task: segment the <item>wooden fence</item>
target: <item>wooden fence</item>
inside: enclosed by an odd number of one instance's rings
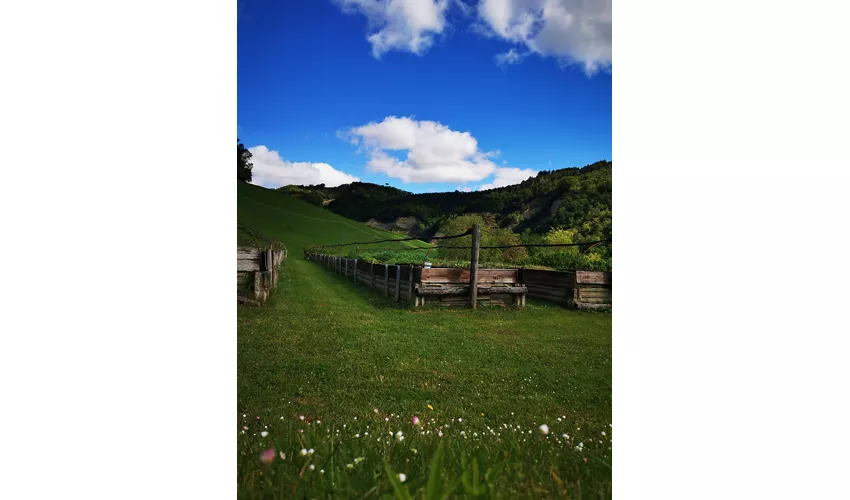
[[[315,253],[305,252],[305,258],[319,263],[351,280],[360,282],[397,301],[412,302],[414,306],[429,304],[448,306],[460,306],[469,304],[469,270],[454,268],[425,268],[413,264],[397,265],[372,263]],[[525,303],[524,296],[527,290],[518,283],[517,271],[513,269],[479,269],[477,301],[485,304],[514,305],[522,307]]]
[[[464,306],[470,304],[470,268],[426,268],[413,264],[407,265],[377,264],[323,254],[305,252],[305,259],[317,262],[331,270],[352,280],[360,282],[397,301],[412,302],[414,306],[433,304],[449,306]],[[569,307],[582,308],[611,308],[611,273],[592,271],[554,271],[519,269],[478,269],[477,284],[477,301],[486,304],[525,307],[525,296],[553,301]]]
[[[550,300],[570,307],[586,309],[612,308],[612,294],[611,273],[598,271],[555,271],[522,269],[520,273],[522,282],[528,289],[529,297]]]
[[[237,301],[244,304],[259,305],[266,301],[271,290],[277,283],[280,265],[286,257],[286,249],[275,249],[263,250],[253,247],[237,247]]]

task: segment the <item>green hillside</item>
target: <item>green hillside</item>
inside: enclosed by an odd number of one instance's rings
[[[280,192],[237,181],[237,210],[238,218],[241,222],[271,238],[285,244],[290,253],[301,253],[309,244],[330,244],[343,242],[366,241],[402,237],[389,232],[373,228],[365,224],[353,221],[329,211]],[[413,241],[400,243],[388,243],[393,248],[415,248],[427,246],[424,242]],[[237,230],[240,245],[252,242],[250,237]],[[374,244],[373,248],[381,247]]]
[[[283,186],[280,191],[319,206],[326,206],[328,210],[354,220],[366,222],[372,219],[387,224],[403,217],[414,218],[416,223],[410,233],[425,237],[440,231],[445,222],[452,217],[467,214],[490,214],[496,226],[527,237],[533,234],[542,235],[554,229],[571,231],[579,242],[611,237],[612,162],[602,161],[581,168],[569,168],[543,172],[518,184],[485,191],[433,193],[414,194],[392,187],[359,182],[331,188],[320,186]]]

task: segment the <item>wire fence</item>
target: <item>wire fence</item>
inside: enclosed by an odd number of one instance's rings
[[[267,236],[258,230],[243,223],[241,220],[237,219],[237,231],[242,234],[242,237],[238,238],[238,244],[250,244],[260,249],[283,249],[287,248],[284,244]]]
[[[308,245],[307,252],[332,253],[353,258],[389,263],[422,264],[433,260],[449,266],[464,265],[470,261],[472,247],[472,227],[462,233],[421,238],[410,237],[328,244]],[[590,250],[601,245],[608,245],[613,241],[610,237],[591,241],[568,243],[518,243],[505,240],[505,236],[486,229],[480,230],[489,236],[489,243],[479,245],[480,257],[481,262],[496,267],[516,267],[527,264],[553,268],[585,268],[592,267],[598,270],[610,270],[610,261],[589,259]],[[412,242],[420,241],[422,246],[411,248],[387,248],[387,244]],[[544,259],[539,258],[543,250],[577,248],[577,252],[569,253],[548,252]],[[444,241],[470,238],[470,245],[443,244]],[[535,255],[529,255],[528,249],[532,249]],[[381,248],[369,247],[381,244]]]

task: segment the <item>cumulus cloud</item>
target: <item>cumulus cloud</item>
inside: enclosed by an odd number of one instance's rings
[[[473,190],[469,187],[461,186],[459,186],[455,189],[458,191],[463,192],[470,192]]]
[[[428,182],[457,182],[462,183],[482,180],[494,173],[497,167],[489,158],[499,155],[498,151],[484,152],[479,150],[477,140],[468,132],[460,132],[434,121],[417,121],[412,118],[391,116],[378,123],[372,122],[349,130],[339,135],[355,144],[371,158],[366,167],[368,171],[382,173],[407,183]],[[393,152],[406,152],[404,159],[394,156]]]
[[[531,169],[524,169],[508,167],[499,167],[495,173],[495,179],[489,183],[481,185],[479,189],[481,191],[503,187],[511,185],[518,184],[527,179],[535,176],[539,173]]]
[[[375,58],[379,58],[385,53],[392,50],[405,51],[420,55],[426,52],[434,42],[434,36],[442,33],[447,24],[445,16],[450,0],[334,0],[348,14],[360,13],[368,19],[369,33],[367,40],[372,44],[372,53]]]
[[[252,183],[270,188],[275,188],[289,184],[306,185],[324,184],[331,187],[358,181],[360,179],[334,168],[330,165],[325,163],[299,162],[292,162],[282,159],[277,151],[272,151],[263,145],[248,148],[252,155],[251,161],[253,165],[252,174]]]
[[[587,74],[610,68],[612,56],[612,17],[611,0],[480,0],[478,7],[478,16],[488,34],[522,46],[542,56],[552,56],[564,64],[577,63],[583,65]]]

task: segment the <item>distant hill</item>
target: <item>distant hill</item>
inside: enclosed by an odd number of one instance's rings
[[[360,182],[329,188],[322,186],[284,186],[280,191],[353,220],[371,223],[375,227],[395,228],[412,235],[425,237],[433,235],[451,217],[471,213],[488,214],[494,218],[498,226],[519,233],[542,235],[556,229],[570,230],[575,241],[586,241],[611,237],[612,181],[612,162],[601,161],[581,168],[571,168],[541,172],[536,176],[516,185],[484,191],[413,194],[393,187]]]

